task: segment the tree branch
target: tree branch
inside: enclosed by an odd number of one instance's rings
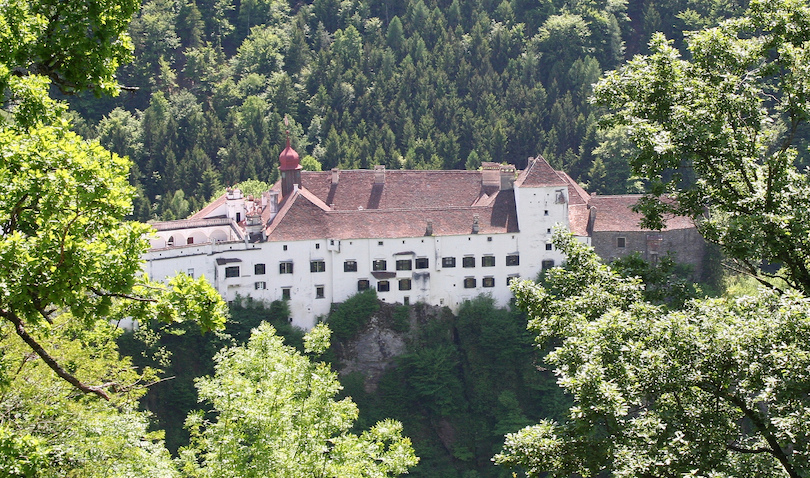
[[[14,324],[16,333],[57,375],[84,393],[93,393],[106,400],[111,399],[104,389],[106,385],[98,386],[92,386],[85,384],[64,369],[26,330],[24,325],[22,319],[13,312],[4,310],[0,310],[0,316],[4,317]]]
[[[121,293],[117,293],[105,292],[91,287],[90,290],[95,294],[99,296],[109,297],[113,297],[136,301],[141,302],[157,302],[157,299],[151,299],[153,298],[135,296]]]
[[[786,473],[792,478],[802,478],[797,471],[769,427],[765,419],[758,413],[747,406],[742,398],[736,396],[728,390],[725,390],[710,384],[703,384],[698,386],[705,391],[716,395],[728,401],[740,409],[747,418],[751,421],[755,428],[765,440],[769,447],[763,453],[768,453],[778,460],[783,467]]]
[[[772,453],[772,450],[768,448],[762,447],[754,449],[748,449],[737,446],[731,443],[726,445],[727,449],[737,452],[747,454],[755,454]]]

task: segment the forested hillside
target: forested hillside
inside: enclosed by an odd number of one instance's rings
[[[132,180],[140,193],[133,216],[138,220],[179,218],[200,207],[222,186],[249,179],[272,181],[277,177],[277,158],[284,141],[283,116],[289,115],[294,148],[317,159],[324,168],[364,168],[383,163],[388,168],[476,168],[483,161],[506,161],[523,168],[528,157],[540,154],[597,193],[621,193],[634,188],[625,158],[631,147],[618,132],[596,130],[599,113],[588,101],[592,86],[604,71],[616,68],[632,54],[644,52],[652,31],[663,31],[680,46],[684,30],[702,27],[739,12],[746,2],[731,0],[682,0],[655,3],[641,0],[511,1],[408,0],[403,2],[319,0],[295,3],[276,0],[145,0],[130,27],[137,59],[119,70],[119,81],[128,87],[118,98],[97,99],[89,95],[71,98],[78,132],[133,160]]]

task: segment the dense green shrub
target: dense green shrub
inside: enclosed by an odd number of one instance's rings
[[[344,302],[336,306],[329,316],[327,322],[333,334],[333,338],[339,341],[345,341],[351,338],[366,325],[371,317],[380,308],[377,298],[376,291],[369,289],[364,291],[360,292],[349,298]]]

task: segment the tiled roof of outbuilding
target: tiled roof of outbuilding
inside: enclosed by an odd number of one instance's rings
[[[593,231],[602,232],[624,231],[629,232],[648,230],[639,226],[642,215],[631,210],[642,196],[638,195],[616,195],[612,196],[591,196],[589,205],[596,208],[595,219],[593,226]],[[690,229],[695,227],[693,222],[690,218],[683,216],[670,216],[666,218],[666,230]]]

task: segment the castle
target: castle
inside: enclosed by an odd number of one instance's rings
[[[704,244],[689,218],[670,218],[664,231],[641,230],[638,215],[630,210],[639,196],[591,196],[563,172],[554,170],[543,158],[531,158],[522,172],[509,165],[485,163],[479,171],[387,170],[381,165],[372,170],[302,171],[298,155],[288,143],[280,156],[281,180],[260,197],[244,197],[241,191],[233,188],[188,219],[154,223],[155,233],[145,257],[148,276],[158,280],[183,272],[196,277],[204,275],[227,301],[246,296],[265,301],[287,300],[293,325],[308,329],[329,312],[332,303],[340,302],[360,291],[373,287],[384,302],[408,304],[419,302],[456,308],[463,302],[481,294],[490,294],[498,305],[506,306],[512,297],[508,284],[517,277],[536,278],[543,269],[559,264],[565,259],[550,243],[554,225],[563,225],[582,241],[593,245],[602,258],[611,259],[636,251],[650,261],[670,250],[699,267]]]

